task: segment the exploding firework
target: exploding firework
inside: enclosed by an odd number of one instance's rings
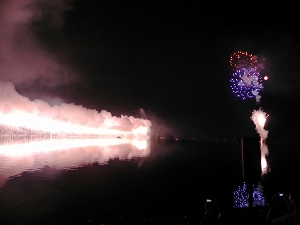
[[[260,92],[263,88],[262,83],[262,79],[259,72],[254,68],[250,67],[251,68],[243,68],[237,69],[233,75],[232,79],[230,80],[231,84],[231,88],[233,92],[237,95],[237,97],[241,98],[244,100],[247,98],[256,98],[257,103],[260,99],[260,95],[259,94]]]
[[[247,68],[252,67],[256,68],[257,62],[257,57],[253,56],[254,55],[247,53],[249,52],[237,51],[239,52],[234,52],[230,57],[230,66],[234,68],[233,69],[243,68]]]
[[[233,53],[230,57],[230,64],[234,71],[233,76],[230,80],[231,84],[231,88],[238,98],[240,98],[244,100],[248,98],[255,98],[258,103],[261,97],[259,92],[263,89],[262,80],[263,80],[259,70],[257,57],[247,52],[239,51]]]

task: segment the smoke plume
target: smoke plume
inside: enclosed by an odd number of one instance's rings
[[[38,35],[43,33],[45,37],[48,31],[48,38],[55,38],[55,35],[50,34],[59,32],[63,25],[64,21],[63,16],[65,12],[72,9],[71,5],[71,1],[57,0],[46,1],[38,0],[5,0],[0,3],[0,80],[8,81],[18,85],[23,85],[29,88],[37,85],[51,87],[58,85],[65,84],[75,79],[74,73],[63,62],[60,56],[49,50],[41,40]],[[57,40],[50,40],[54,42]]]
[[[252,114],[251,118],[255,124],[257,133],[259,134],[262,140],[265,140],[268,136],[268,131],[264,129],[265,124],[267,116],[267,114],[261,109],[257,110],[254,110]]]

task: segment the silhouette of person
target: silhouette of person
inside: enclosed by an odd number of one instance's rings
[[[210,197],[205,200],[204,205],[205,210],[203,220],[202,219],[201,224],[206,224],[211,222],[217,219],[218,215],[218,210],[217,210],[215,202],[214,197]]]
[[[300,187],[299,185],[295,185],[291,187],[291,189],[289,195],[285,196],[279,196],[277,193],[272,199],[272,204],[266,218],[267,224],[278,225],[287,225],[285,224],[294,225],[299,225],[300,223]],[[279,206],[281,205],[284,204],[286,208],[288,213],[285,215],[281,215],[279,214],[283,211],[282,210],[278,210]]]
[[[207,222],[206,225],[210,225],[235,224],[245,224],[245,221],[244,221],[242,216],[234,210],[234,196],[232,190],[229,188],[224,188],[220,189],[219,189],[215,192],[214,197],[215,204],[218,214],[216,219],[210,222]]]

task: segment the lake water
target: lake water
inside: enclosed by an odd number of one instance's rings
[[[203,211],[203,200],[212,194],[212,190],[225,184],[233,186],[241,183],[240,172],[239,149],[236,142],[216,142],[182,141],[151,139],[144,141],[127,142],[121,139],[115,140],[80,139],[53,139],[45,140],[39,139],[13,138],[1,137],[0,145],[0,224],[107,224],[111,221],[119,221],[130,218],[176,217],[182,220],[189,218],[199,220]],[[268,196],[279,190],[285,190],[292,179],[300,173],[299,158],[299,145],[283,143],[268,143],[269,155],[267,159],[270,172],[262,177],[263,191],[267,203]]]

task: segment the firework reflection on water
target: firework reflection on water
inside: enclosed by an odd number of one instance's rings
[[[150,156],[150,148],[149,139],[125,139],[121,138],[109,139],[102,139],[92,138],[86,139],[66,138],[38,139],[32,140],[21,138],[16,138],[14,142],[11,137],[9,138],[1,137],[0,148],[0,159],[1,163],[0,168],[0,186],[2,186],[9,178],[20,174],[25,171],[33,171],[41,169],[46,165],[58,169],[69,169],[93,163],[106,164],[111,159],[129,160],[135,158]]]

